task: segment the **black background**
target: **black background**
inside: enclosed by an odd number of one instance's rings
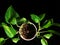
[[[23,1],[19,0],[21,1],[13,0],[15,1],[11,0],[10,1],[8,0],[0,0],[0,23],[4,21],[4,16],[7,9],[11,4],[18,13],[19,13],[20,17],[25,17],[29,20],[32,21],[30,18],[30,14],[33,14],[31,13],[38,15],[43,14],[41,13],[46,13],[46,15],[45,19],[48,19],[53,18],[54,20],[54,22],[56,22],[60,23],[60,17],[58,13],[58,8],[56,2],[57,1],[47,1],[49,0],[42,1],[44,0],[40,1],[42,0],[38,1],[25,1],[21,0]],[[20,41],[16,44],[13,43],[10,39],[6,41],[7,42],[3,45],[41,45],[40,40],[40,39],[35,38],[34,40],[27,42],[21,39],[21,41]],[[49,45],[60,45],[59,42],[60,44],[60,37],[56,35],[55,35],[49,40],[48,41]],[[7,38],[6,37],[6,34],[4,32],[2,28],[1,28],[0,32],[0,36],[3,37]],[[60,31],[59,27],[52,26],[52,27],[48,29],[53,29],[59,32]]]

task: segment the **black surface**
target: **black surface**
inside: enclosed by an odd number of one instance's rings
[[[7,9],[11,4],[18,13],[19,13],[20,17],[25,17],[29,20],[32,21],[30,17],[31,12],[32,13],[38,15],[44,13],[46,13],[46,15],[45,19],[48,19],[53,18],[54,20],[54,22],[56,22],[60,23],[60,18],[57,5],[59,4],[56,4],[56,1],[47,1],[49,0],[42,1],[44,0],[40,1],[20,1],[22,0],[19,1],[15,0],[17,1],[13,0],[15,1],[11,0],[10,1],[6,0],[0,0],[0,23],[4,21],[4,16]],[[36,39],[35,37],[35,39],[29,42],[27,42],[21,39],[21,41],[20,41],[16,44],[13,43],[10,39],[6,41],[7,42],[3,45],[41,45],[40,40],[41,39]],[[48,39],[49,45],[60,45],[60,37],[56,35],[54,35],[49,41]],[[0,35],[1,37],[5,37],[6,38],[7,37],[2,28],[0,30]],[[51,29],[55,29],[56,31],[60,32],[60,28],[52,26],[54,27],[50,28]],[[43,22],[43,21],[42,20],[42,22]]]

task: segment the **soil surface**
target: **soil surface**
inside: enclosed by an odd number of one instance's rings
[[[34,36],[36,32],[36,30],[34,26],[30,24],[24,24],[23,27],[20,32],[21,32],[21,35],[26,39],[30,39],[30,38],[34,37]]]

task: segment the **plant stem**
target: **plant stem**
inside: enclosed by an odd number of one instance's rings
[[[16,25],[17,27],[21,27],[17,24]]]
[[[38,23],[38,32],[43,29],[45,29],[40,26],[40,23]]]
[[[18,31],[15,33],[18,34],[20,32]]]
[[[38,23],[38,33],[41,29],[40,28],[40,23]]]
[[[8,38],[4,39],[6,40],[10,39]]]
[[[39,32],[42,33],[49,32],[47,31],[41,31],[43,32]]]
[[[39,22],[38,24],[38,32],[43,29],[43,27],[42,29]]]

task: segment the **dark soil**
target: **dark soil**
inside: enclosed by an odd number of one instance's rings
[[[21,33],[21,35],[26,39],[30,39],[31,38],[35,35],[36,31],[35,27],[33,25],[29,24],[24,24],[22,29],[21,30],[22,35]]]

